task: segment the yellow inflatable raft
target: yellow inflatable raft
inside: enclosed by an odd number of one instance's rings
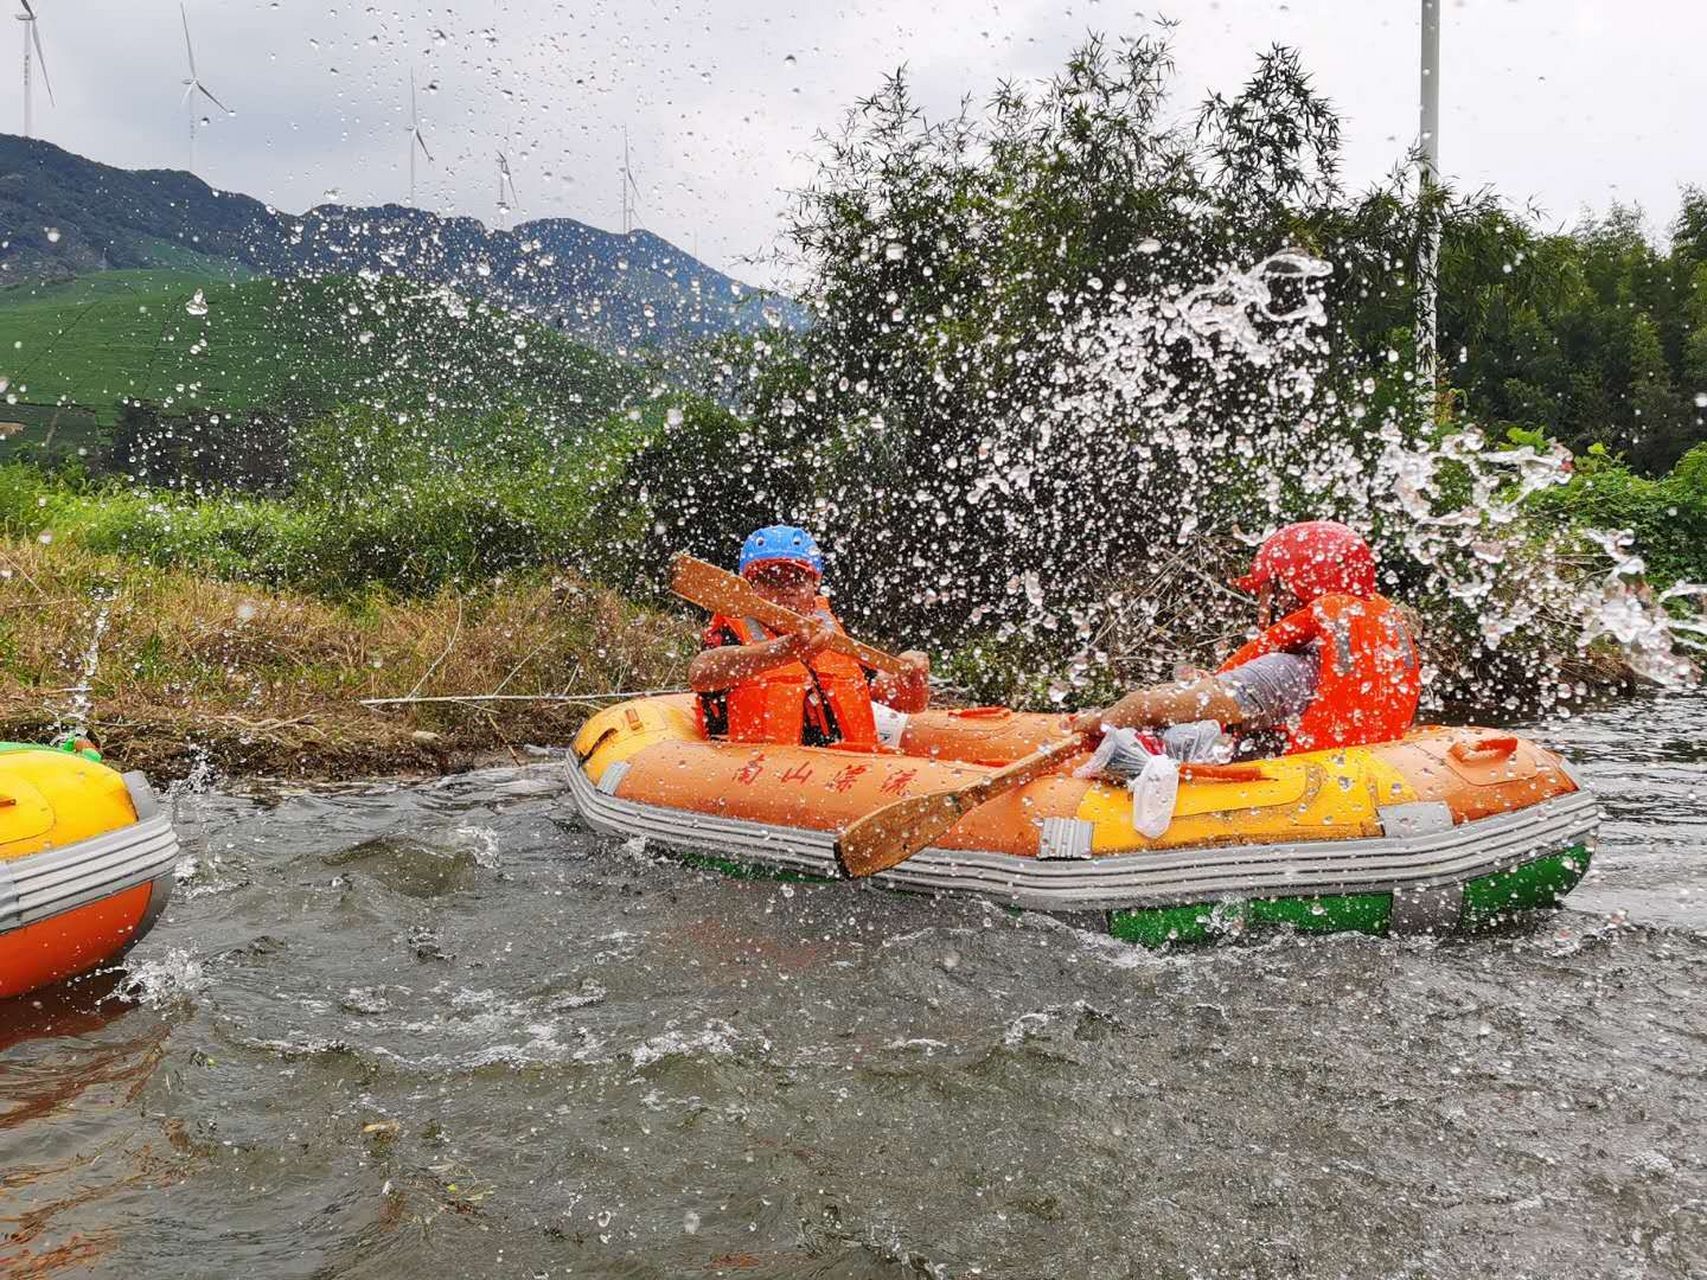
[[[0,744],[0,998],[10,997],[89,970],[118,957],[150,928],[169,898],[180,847],[171,825],[141,773],[121,774],[87,754],[19,744]]]
[[[943,840],[875,879],[896,889],[984,894],[1015,906],[1090,916],[1135,941],[1199,940],[1269,922],[1312,931],[1431,932],[1481,924],[1520,910],[1553,906],[1586,872],[1599,809],[1559,756],[1511,734],[1487,729],[1428,727],[1390,744],[1264,760],[1260,780],[1183,782],[1169,829],[1153,840],[1137,832],[1127,789],[1109,782],[1050,775],[971,812]],[[834,878],[836,837],[851,821],[897,799],[963,785],[1063,736],[1063,719],[990,708],[927,711],[911,717],[898,750],[881,752],[707,741],[696,728],[690,694],[635,700],[589,719],[576,740],[569,780],[582,818],[596,831],[644,839],[728,869]]]

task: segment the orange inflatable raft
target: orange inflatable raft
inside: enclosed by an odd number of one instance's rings
[[[12,997],[99,966],[118,957],[149,929],[169,899],[179,848],[175,832],[141,773],[120,774],[87,754],[19,744],[0,744],[0,998]]]
[[[1553,906],[1586,872],[1599,809],[1559,756],[1511,734],[1486,729],[1429,727],[1393,743],[1263,760],[1260,781],[1182,781],[1169,829],[1152,840],[1134,828],[1131,795],[1117,782],[1048,776],[972,811],[938,843],[875,879],[894,888],[983,894],[1014,905],[1097,920],[1120,936],[1147,943],[1204,939],[1270,922],[1312,931],[1432,932],[1485,923],[1520,910]],[[898,750],[881,752],[708,741],[697,731],[690,694],[626,702],[592,717],[578,734],[569,778],[582,818],[597,831],[646,840],[722,867],[833,879],[836,836],[853,820],[900,798],[963,785],[1063,736],[1063,719],[993,708],[925,711],[910,718]]]

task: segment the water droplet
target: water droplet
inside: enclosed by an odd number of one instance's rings
[[[1147,237],[1139,242],[1136,248],[1139,253],[1150,255],[1156,254],[1162,250],[1163,246],[1161,242],[1154,238]]]
[[[44,229],[47,240],[51,243],[57,243],[61,238],[61,233],[59,229],[55,227],[49,227]]]
[[[889,261],[902,261],[906,255],[904,246],[896,242],[889,242],[885,247],[885,258]]]
[[[198,288],[191,299],[185,305],[185,310],[189,315],[199,317],[208,315],[209,308],[204,296],[203,290]]]
[[[793,67],[797,65],[798,61],[797,57],[792,54],[788,54],[783,58],[784,65],[788,67]]]
[[[1698,392],[1694,397],[1694,402],[1697,408],[1707,408],[1707,392]]]

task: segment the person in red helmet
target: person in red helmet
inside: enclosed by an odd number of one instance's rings
[[[1088,733],[1107,727],[1159,728],[1214,720],[1244,741],[1240,754],[1268,754],[1257,746],[1266,731],[1282,735],[1284,753],[1340,748],[1400,738],[1414,721],[1420,694],[1420,666],[1415,632],[1404,611],[1378,593],[1375,556],[1361,535],[1336,521],[1313,521],[1286,526],[1263,542],[1248,573],[1232,584],[1257,596],[1260,634],[1229,657],[1217,671],[1170,685],[1136,690],[1108,709],[1076,716],[1073,727]],[[1285,615],[1273,622],[1278,607]]]

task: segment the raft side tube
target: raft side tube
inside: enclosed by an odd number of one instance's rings
[[[0,793],[15,802],[0,808],[0,815],[10,815],[21,806],[16,797],[38,798],[52,818],[44,830],[29,814],[22,823],[0,820],[0,885],[0,999],[97,967],[123,953],[150,928],[169,901],[180,851],[176,832],[142,774],[120,775],[103,764],[61,751],[22,749],[0,755]]]
[[[877,883],[928,892],[976,892],[1020,907],[1045,910],[1108,910],[1196,903],[1222,897],[1247,898],[1421,890],[1503,870],[1584,843],[1599,823],[1593,798],[1578,793],[1548,801],[1533,809],[1454,826],[1430,835],[1178,849],[1141,854],[1070,859],[1042,859],[1000,852],[932,847],[874,878]],[[571,791],[582,818],[596,831],[630,838],[638,836],[682,852],[728,857],[825,878],[838,877],[833,831],[813,831],[636,803],[599,792],[579,770],[570,770]]]

